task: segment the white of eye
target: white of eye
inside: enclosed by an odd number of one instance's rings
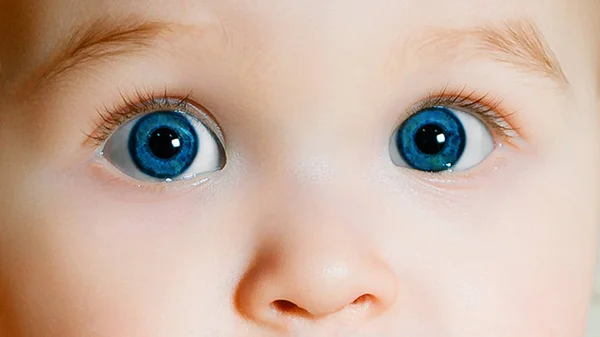
[[[127,122],[120,127],[108,138],[101,151],[101,155],[107,159],[114,166],[127,175],[138,180],[145,181],[174,181],[191,179],[201,174],[217,171],[221,169],[225,162],[223,147],[221,142],[208,126],[195,117],[187,113],[174,110],[182,114],[190,123],[197,135],[198,139],[198,151],[194,160],[188,169],[181,175],[164,180],[149,176],[141,171],[132,160],[128,144],[130,135],[133,128],[139,120],[147,114],[139,116]]]
[[[495,147],[494,139],[487,127],[481,120],[469,113],[454,109],[450,109],[460,121],[462,124],[465,131],[466,139],[465,147],[462,155],[452,168],[452,171],[464,171],[476,166],[485,160],[493,151]]]
[[[460,159],[449,169],[452,171],[464,171],[476,166],[487,158],[491,154],[495,147],[494,140],[488,128],[480,119],[469,113],[450,108],[446,108],[455,115],[462,125],[465,132],[465,147]],[[389,144],[391,161],[396,165],[402,167],[411,167],[403,159],[396,145],[396,135],[400,130],[396,129],[391,138]],[[439,141],[443,142],[446,137],[442,134],[437,136]]]

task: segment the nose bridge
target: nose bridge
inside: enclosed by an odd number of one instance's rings
[[[365,149],[369,139],[376,139],[367,132],[373,128],[377,118],[363,118],[369,114],[376,114],[380,103],[388,97],[387,91],[375,87],[370,83],[380,83],[385,74],[381,69],[384,58],[371,56],[386,53],[377,53],[367,52],[356,44],[355,37],[339,33],[345,26],[346,16],[332,10],[329,16],[314,19],[314,30],[293,30],[286,34],[281,34],[282,40],[272,41],[267,52],[270,72],[268,77],[261,77],[261,85],[269,95],[259,95],[262,116],[270,127],[266,132],[274,144],[269,144],[276,152],[304,156],[298,160],[303,162],[307,154],[339,155]]]
[[[276,92],[266,105],[265,116],[273,127],[268,130],[269,141],[263,151],[255,179],[260,216],[255,249],[235,290],[235,303],[240,314],[259,324],[281,328],[298,319],[313,321],[353,314],[367,319],[383,313],[396,302],[398,282],[393,271],[361,229],[369,225],[369,183],[363,179],[371,167],[373,152],[377,151],[373,125],[358,122],[362,113],[368,113],[369,100],[357,95],[347,98],[359,80],[367,77],[348,72],[349,68],[335,60],[335,54],[322,53],[316,57],[304,60],[302,66],[278,63],[279,71],[270,83]],[[330,51],[337,48],[316,49]]]

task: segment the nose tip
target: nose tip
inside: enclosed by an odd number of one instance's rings
[[[392,278],[380,274],[378,278],[374,273],[358,275],[357,271],[350,271],[346,266],[338,266],[324,267],[320,272],[309,273],[305,275],[294,277],[294,280],[289,280],[287,285],[278,289],[279,295],[267,297],[263,300],[269,301],[270,298],[279,298],[269,304],[270,308],[280,314],[291,316],[297,316],[314,320],[324,318],[347,309],[367,311],[370,316],[391,304],[392,300],[395,296],[394,284],[389,282]]]
[[[388,267],[379,259],[346,243],[326,241],[319,244],[312,238],[309,249],[299,249],[293,246],[266,247],[262,248],[238,285],[236,303],[239,311],[248,318],[257,322],[276,327],[285,326],[290,319],[318,320],[346,312],[366,318],[379,315],[395,302],[397,289],[394,275]],[[303,240],[296,237],[296,242]]]

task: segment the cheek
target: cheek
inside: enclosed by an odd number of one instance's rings
[[[513,329],[535,335],[548,335],[569,336],[582,335],[591,288],[598,217],[598,175],[595,170],[597,159],[577,152],[578,142],[575,135],[570,143],[556,146],[539,157],[521,161],[517,167],[518,171],[510,172],[510,179],[496,186],[487,196],[481,195],[481,201],[474,202],[472,214],[483,221],[473,225],[481,227],[474,239],[477,243],[465,244],[474,248],[470,256],[464,256],[468,269],[474,272],[470,275],[462,275],[462,289],[467,289],[471,298],[480,300],[464,301],[472,306],[470,317],[477,317],[479,322],[502,321],[507,333]]]
[[[194,329],[205,331],[235,325],[226,323],[234,319],[229,303],[222,299],[231,298],[236,269],[241,275],[249,247],[250,227],[238,226],[250,213],[241,202],[243,195],[231,197],[226,204],[208,201],[203,196],[179,198],[150,203],[111,198],[97,190],[103,188],[82,178],[77,180],[46,179],[53,173],[40,173],[26,188],[15,194],[14,205],[24,205],[12,209],[3,220],[0,242],[2,257],[0,264],[0,294],[5,293],[13,297],[14,306],[8,308],[9,317],[19,318],[14,324],[24,331],[23,335],[42,336],[49,331],[58,336],[95,336],[138,335],[150,336],[183,335]],[[219,317],[208,322],[204,317]],[[36,324],[29,324],[27,320],[35,320]]]
[[[583,332],[592,284],[599,198],[597,166],[598,159],[594,152],[573,150],[595,141],[566,133],[564,140],[542,152],[520,154],[516,157],[506,157],[506,164],[493,174],[481,180],[472,180],[468,190],[440,190],[430,193],[415,188],[416,192],[396,191],[381,198],[381,214],[386,214],[381,220],[376,236],[387,258],[399,273],[404,288],[406,313],[398,316],[415,314],[408,309],[420,308],[422,320],[437,323],[444,336],[484,335],[489,336],[580,336]]]

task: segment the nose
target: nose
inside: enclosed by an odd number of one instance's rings
[[[395,303],[397,291],[396,277],[393,272],[366,242],[347,230],[339,230],[325,226],[319,226],[309,230],[300,231],[288,228],[275,234],[268,234],[256,251],[254,259],[239,283],[236,295],[237,308],[246,317],[258,323],[280,328],[284,327],[293,319],[316,320],[344,313],[361,316],[365,319],[379,315]]]

